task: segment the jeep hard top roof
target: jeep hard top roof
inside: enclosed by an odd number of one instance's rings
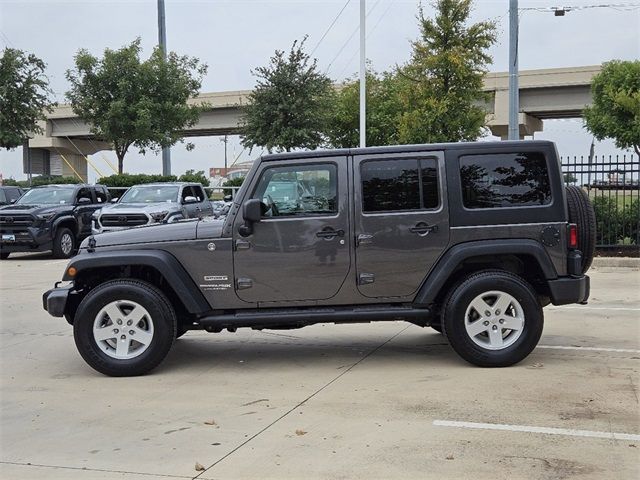
[[[460,142],[427,144],[399,145],[389,146],[377,146],[361,148],[349,148],[325,150],[302,151],[268,154],[261,157],[261,161],[272,161],[285,160],[293,158],[314,158],[334,156],[340,156],[415,152],[434,151],[440,151],[453,149],[457,150],[487,148],[513,149],[525,146],[528,148],[534,147],[545,148],[555,148],[554,143],[546,140],[518,140],[515,141]]]

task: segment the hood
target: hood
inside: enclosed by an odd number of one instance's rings
[[[7,215],[15,214],[17,215],[24,214],[41,215],[51,213],[58,213],[68,211],[73,209],[73,205],[69,204],[39,205],[27,205],[29,204],[21,205],[17,205],[14,204],[0,207],[0,214]]]
[[[147,214],[165,211],[175,211],[181,209],[181,205],[176,203],[162,202],[156,203],[129,203],[105,205],[101,210],[102,214],[118,214],[141,213],[147,213]]]
[[[148,243],[192,240],[196,239],[198,220],[195,219],[191,220],[186,220],[173,223],[147,225],[135,227],[129,229],[103,233],[91,236],[82,243],[81,248],[87,248],[89,239],[94,238],[96,248],[111,246],[142,244]]]

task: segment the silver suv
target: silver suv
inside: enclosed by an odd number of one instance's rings
[[[110,231],[121,230],[137,226],[161,223],[171,223],[181,219],[192,218],[202,218],[213,214],[213,209],[201,184],[193,183],[158,183],[132,186],[118,199],[114,200],[113,204],[104,207],[93,215],[92,224],[92,233],[96,234]]]

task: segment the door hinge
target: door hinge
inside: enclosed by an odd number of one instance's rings
[[[249,241],[241,240],[236,240],[235,245],[236,252],[237,251],[242,250],[246,250],[250,249],[251,244]]]
[[[236,281],[236,285],[238,290],[241,290],[250,288],[254,285],[253,284],[252,280],[248,278],[237,278]]]
[[[358,279],[358,284],[361,285],[371,284],[375,282],[375,275],[371,273],[360,273]]]

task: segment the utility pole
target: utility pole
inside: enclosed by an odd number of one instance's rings
[[[163,54],[163,57],[166,62],[167,57],[166,34],[166,28],[165,15],[164,0],[157,0],[158,18],[158,30],[159,46]],[[171,175],[171,154],[170,147],[162,147],[162,164],[163,176]]]
[[[509,114],[508,140],[520,140],[519,129],[519,121],[518,117],[519,107],[518,63],[518,0],[510,0],[509,19]]]
[[[228,175],[227,174],[227,151],[228,135],[225,134],[223,138],[220,141],[224,143],[224,164],[225,172],[224,176]]]
[[[359,114],[360,122],[359,126],[360,132],[360,147],[362,148],[366,146],[366,65],[365,40],[366,0],[360,0],[360,62],[359,85],[359,102],[360,110]]]

